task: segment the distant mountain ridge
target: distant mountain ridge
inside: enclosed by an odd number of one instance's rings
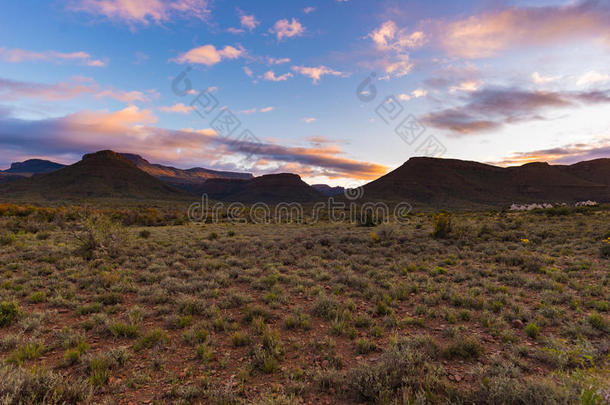
[[[21,162],[16,162],[12,163],[10,168],[3,171],[5,173],[26,176],[30,176],[34,174],[47,173],[63,168],[65,165],[53,162],[48,160],[38,159],[31,159]]]
[[[207,194],[209,198],[219,200],[252,203],[255,202],[305,202],[321,200],[324,196],[306,183],[297,174],[284,173],[279,174],[271,174],[253,178],[249,180],[235,179],[212,179],[207,181],[199,186],[190,189],[190,191],[199,195]]]
[[[322,194],[328,197],[335,196],[344,193],[345,189],[345,188],[340,186],[332,187],[328,185],[324,184],[315,184],[311,186]]]
[[[610,159],[600,159],[568,165],[550,165],[546,163],[531,163],[520,166],[503,168],[476,162],[451,159],[417,157],[411,159],[395,170],[364,186],[364,198],[368,200],[383,200],[415,202],[437,207],[501,206],[515,202],[573,202],[583,200],[595,200],[599,202],[610,202]]]
[[[309,186],[297,174],[283,173],[253,177],[248,173],[218,172],[199,168],[183,170],[161,165],[154,165],[137,155],[116,153],[112,151],[101,151],[86,155],[78,163],[45,173],[34,173],[54,167],[48,161],[34,160],[12,165],[10,171],[0,171],[0,192],[2,196],[53,199],[91,198],[95,197],[179,200],[205,194],[211,199],[249,203],[259,202],[308,202],[321,201],[331,196],[342,199],[342,188],[323,185]],[[471,161],[417,157],[410,159],[397,169],[363,186],[361,202],[371,201],[406,202],[422,207],[456,209],[467,208],[506,207],[513,203],[558,202],[573,203],[577,201],[591,200],[610,204],[610,159],[606,158],[580,162],[572,165],[550,165],[546,163],[531,163],[516,167],[499,167]],[[33,173],[31,178],[22,173]],[[213,176],[235,176],[230,178]]]
[[[198,184],[210,179],[220,178],[225,179],[240,179],[247,180],[255,177],[250,173],[242,173],[226,171],[217,171],[198,167],[189,169],[178,169],[174,167],[151,163],[137,154],[121,153],[121,155],[134,163],[137,167],[151,175],[176,186]]]
[[[119,154],[112,151],[106,150],[84,155],[82,160],[74,164],[49,173],[40,174],[5,184],[0,190],[6,194],[30,198],[39,197],[47,199],[100,198],[166,199],[186,198],[188,194],[169,185],[141,170],[132,162]]]

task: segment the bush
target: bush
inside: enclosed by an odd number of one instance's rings
[[[198,344],[196,348],[196,353],[197,357],[207,363],[211,361],[214,357],[214,353],[212,349],[206,344]]]
[[[29,297],[29,301],[32,303],[41,303],[45,301],[46,299],[46,294],[43,292],[39,291],[39,292],[32,293]]]
[[[320,295],[316,300],[313,306],[312,310],[314,314],[318,316],[327,320],[331,320],[337,317],[340,311],[340,304],[333,296]]]
[[[35,342],[29,342],[23,346],[19,347],[8,355],[7,362],[11,364],[22,365],[24,361],[36,359],[42,355],[45,350],[45,346],[41,343]]]
[[[427,337],[417,337],[399,341],[384,351],[375,364],[364,364],[353,369],[345,376],[344,382],[347,394],[351,396],[356,400],[377,403],[390,403],[402,393],[406,403],[413,403],[407,398],[414,398],[416,394],[422,391],[441,395],[447,392],[448,388],[442,382],[443,373],[442,369],[431,364],[438,349],[435,343]],[[431,401],[441,403],[449,401]]]
[[[139,329],[137,325],[124,322],[117,322],[112,324],[109,328],[110,331],[114,337],[118,337],[133,338],[138,337],[139,333]]]
[[[356,353],[361,354],[367,354],[375,350],[376,350],[377,347],[375,343],[368,340],[368,339],[363,338],[356,340]]]
[[[10,326],[16,321],[19,315],[19,310],[18,305],[14,302],[8,302],[4,301],[0,303],[0,327]]]
[[[142,239],[147,239],[151,236],[151,232],[148,230],[143,230],[139,232],[139,237],[144,238]]]
[[[0,396],[3,404],[66,404],[89,403],[93,393],[92,387],[86,381],[79,379],[71,379],[56,373],[39,368],[30,370],[25,370],[20,368],[8,367],[2,367],[0,370]]]
[[[466,359],[476,359],[480,357],[484,352],[484,348],[478,340],[473,337],[467,337],[465,338],[460,338],[456,340],[446,349],[446,353],[449,357],[453,358],[458,357]]]
[[[599,313],[596,313],[589,315],[587,319],[588,323],[593,327],[601,331],[606,331],[608,328],[608,323],[606,319],[600,314]]]
[[[450,214],[445,213],[441,213],[436,216],[434,224],[434,229],[432,235],[435,238],[445,238],[451,233],[452,229],[452,219]]]
[[[536,324],[532,323],[530,323],[525,327],[525,331],[528,336],[533,339],[536,339],[539,333],[539,328]]]
[[[123,248],[127,239],[125,230],[122,225],[113,221],[109,218],[102,215],[90,217],[84,224],[81,231],[74,234],[78,242],[77,246],[76,253],[86,259],[93,259],[96,254],[108,255],[112,257],[117,257]]]
[[[9,232],[2,235],[0,235],[0,246],[4,246],[13,244],[16,240],[16,238],[15,234]]]
[[[244,333],[240,332],[235,332],[231,337],[231,341],[234,347],[239,347],[248,345],[250,341],[249,336]]]
[[[149,349],[153,347],[164,343],[168,341],[168,336],[166,332],[160,329],[156,329],[143,336],[138,340],[134,346],[134,350],[139,351],[145,348]]]

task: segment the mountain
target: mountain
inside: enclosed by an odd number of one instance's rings
[[[2,193],[18,196],[34,196],[51,199],[92,198],[109,198],[160,199],[170,199],[186,197],[186,193],[164,183],[158,179],[139,169],[133,162],[114,152],[107,150],[85,155],[81,161],[50,173],[36,175],[3,185],[0,189]]]
[[[38,159],[30,159],[25,161],[12,163],[10,168],[3,172],[6,173],[16,175],[26,176],[28,177],[34,174],[48,173],[65,167],[65,165],[46,160]]]
[[[270,202],[274,203],[283,202],[306,202],[320,200],[324,196],[310,186],[301,180],[300,176],[295,174],[283,173],[281,174],[271,174],[253,178],[249,180],[233,179],[213,179],[209,180],[195,188],[191,188],[192,192],[198,194],[207,194],[209,198],[227,201],[236,201],[248,203],[261,202]]]
[[[339,186],[333,187],[330,186],[325,184],[315,184],[310,187],[312,187],[320,193],[325,196],[329,197],[338,195],[344,193],[345,190],[344,187]]]
[[[180,188],[190,189],[190,185],[200,184],[210,179],[241,179],[246,180],[254,178],[251,173],[241,173],[225,171],[217,171],[198,167],[184,170],[158,164],[152,164],[137,154],[121,153],[122,156],[131,161],[140,169],[153,176],[165,182]]]
[[[530,163],[522,166],[505,168],[469,161],[418,157],[410,159],[399,168],[364,186],[364,198],[368,200],[399,200],[442,208],[489,206],[500,206],[516,202],[572,202],[591,199],[600,202],[610,202],[610,188],[608,184],[610,159],[600,159],[596,161],[584,162],[569,166],[553,165],[546,163]]]
[[[610,159],[606,158],[584,161],[568,166],[558,166],[567,172],[575,176],[588,181],[601,184],[610,185]]]
[[[1,171],[0,172],[0,184],[6,183],[22,179],[25,176],[19,175],[11,174]]]

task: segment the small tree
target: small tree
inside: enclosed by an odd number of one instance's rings
[[[120,224],[103,215],[95,215],[88,218],[83,225],[82,229],[74,234],[78,242],[77,253],[89,260],[94,258],[96,252],[103,255],[108,255],[112,257],[117,257],[126,241],[127,237],[125,230]]]
[[[439,213],[435,218],[434,226],[434,230],[432,234],[433,238],[445,238],[451,233],[452,229],[452,219],[450,214],[446,213]]]

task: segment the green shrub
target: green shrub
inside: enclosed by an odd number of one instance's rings
[[[8,302],[4,301],[0,303],[0,327],[10,326],[16,321],[19,315],[19,309],[18,305],[14,302]]]
[[[608,328],[608,322],[601,314],[597,313],[592,313],[594,314],[589,315],[587,319],[588,323],[593,327],[597,329],[602,331],[606,331]]]
[[[536,324],[532,323],[530,323],[525,327],[525,331],[528,336],[533,339],[536,339],[539,334],[539,328]]]
[[[15,234],[8,232],[10,233],[5,233],[1,235],[0,236],[0,246],[5,246],[13,244],[16,240],[16,238]]]
[[[0,369],[0,395],[3,404],[67,404],[90,403],[92,398],[93,390],[89,383],[83,380],[70,378],[57,373],[40,368],[36,368],[28,370],[22,368],[10,367],[5,366]]]
[[[480,342],[475,338],[470,336],[463,338],[458,338],[448,346],[446,350],[446,354],[451,358],[457,357],[465,359],[478,359],[484,352],[484,348]]]
[[[125,322],[115,322],[108,328],[114,337],[134,338],[139,336],[139,330],[138,325]]]
[[[42,355],[45,350],[45,346],[41,343],[37,342],[29,342],[11,352],[7,358],[7,363],[18,365],[22,365],[24,361],[36,359]]]
[[[356,401],[360,402],[364,401],[372,403],[394,403],[393,399],[403,397],[402,403],[414,403],[408,398],[413,398],[421,392],[432,393],[437,396],[447,393],[448,387],[443,384],[443,369],[432,364],[438,350],[437,345],[428,337],[422,336],[408,339],[402,339],[387,348],[374,364],[366,363],[356,367],[349,371],[343,380],[346,393]],[[443,401],[438,398],[431,403],[448,403],[452,401]],[[428,403],[425,399],[422,403]]]
[[[144,239],[148,239],[151,235],[151,232],[148,230],[143,230],[139,232],[139,237]]]
[[[160,329],[154,329],[154,330],[141,337],[134,346],[134,350],[139,351],[145,348],[149,349],[155,346],[163,344],[167,342],[169,338],[166,332]]]
[[[361,354],[367,354],[373,351],[377,348],[376,344],[365,338],[361,338],[356,341],[356,353]]]
[[[337,317],[340,311],[341,307],[340,303],[332,296],[320,295],[316,300],[311,311],[316,315],[327,320],[332,320]]]
[[[196,348],[196,353],[197,357],[207,363],[211,361],[214,357],[214,353],[212,349],[206,344],[198,344]]]
[[[450,214],[444,213],[439,213],[435,218],[434,225],[434,229],[432,235],[435,238],[445,238],[451,233],[452,229],[452,218]]]
[[[28,299],[31,303],[41,303],[45,301],[46,299],[46,295],[44,292],[38,291],[40,292],[35,292],[30,295]]]
[[[249,344],[250,340],[248,335],[244,333],[238,331],[234,333],[233,333],[231,337],[231,341],[233,345],[233,346],[238,347],[245,346]]]

